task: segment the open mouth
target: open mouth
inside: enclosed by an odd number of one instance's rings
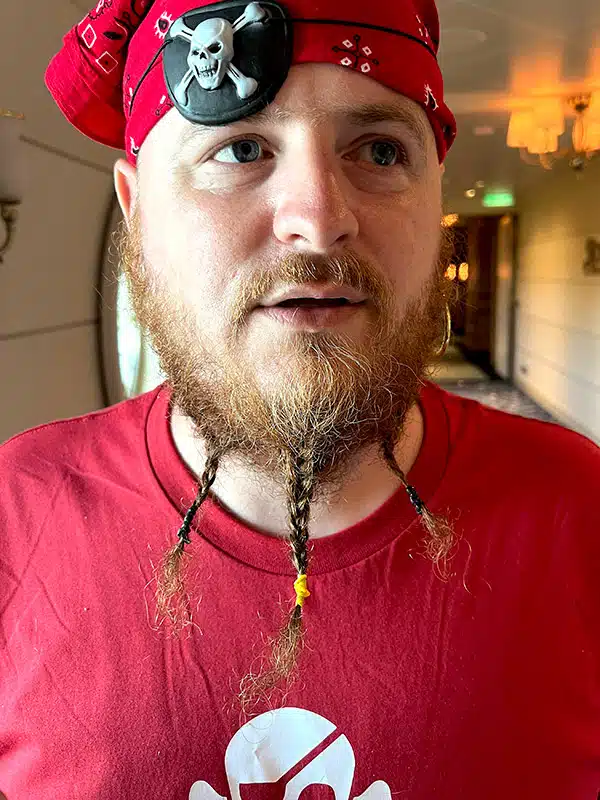
[[[347,322],[356,315],[360,315],[361,310],[367,305],[367,301],[353,302],[343,298],[292,298],[272,306],[262,306],[259,310],[263,315],[278,323],[297,328],[306,328],[314,331],[324,328],[330,328]]]
[[[343,298],[317,299],[318,298],[293,298],[283,301],[273,307],[289,307],[300,307],[313,308],[334,307],[348,305],[360,305],[357,303],[351,303],[347,299]]]

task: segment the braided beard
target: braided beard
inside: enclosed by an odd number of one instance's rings
[[[189,321],[185,308],[146,276],[138,221],[133,219],[131,230],[120,242],[121,260],[129,281],[134,308],[142,325],[148,330],[163,369],[173,388],[174,400],[194,424],[198,434],[205,439],[207,457],[196,498],[179,533],[179,540],[165,555],[157,573],[157,616],[168,619],[176,632],[191,622],[190,603],[186,590],[184,548],[195,513],[209,493],[223,454],[241,454],[258,472],[283,481],[287,498],[291,559],[304,594],[298,595],[289,617],[269,646],[271,650],[258,675],[251,672],[241,678],[236,700],[244,718],[259,711],[262,704],[274,708],[274,692],[285,692],[296,670],[303,639],[302,610],[309,566],[308,549],[310,508],[313,500],[337,493],[350,458],[359,448],[378,442],[392,471],[405,479],[392,454],[409,410],[416,399],[437,341],[448,289],[443,276],[451,250],[450,237],[443,230],[438,267],[424,288],[421,296],[408,304],[402,320],[396,325],[391,304],[377,303],[381,323],[370,322],[364,346],[334,333],[314,334],[295,331],[291,379],[278,381],[275,389],[261,389],[254,374],[234,357],[238,332],[243,331],[247,303],[243,297],[232,322],[228,348],[218,356],[200,346],[202,338]],[[280,265],[291,283],[331,279],[361,287],[365,266],[353,258],[314,260],[294,255]],[[442,577],[455,540],[453,528],[423,507],[422,520],[428,534],[425,551]]]

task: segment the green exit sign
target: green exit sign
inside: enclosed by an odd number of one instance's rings
[[[501,192],[489,192],[484,195],[482,201],[483,206],[489,208],[510,207],[514,207],[514,195],[510,192],[505,191]]]

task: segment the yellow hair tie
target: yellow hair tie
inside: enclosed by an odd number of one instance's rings
[[[294,588],[296,592],[296,605],[302,607],[304,603],[305,598],[311,595],[307,588],[307,574],[299,574],[298,577],[294,583]]]

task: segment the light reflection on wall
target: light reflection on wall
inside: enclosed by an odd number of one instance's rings
[[[126,397],[133,397],[151,390],[164,381],[164,376],[161,372],[157,357],[142,335],[139,325],[134,315],[124,274],[120,274],[117,291],[117,346],[120,375],[124,393]]]

